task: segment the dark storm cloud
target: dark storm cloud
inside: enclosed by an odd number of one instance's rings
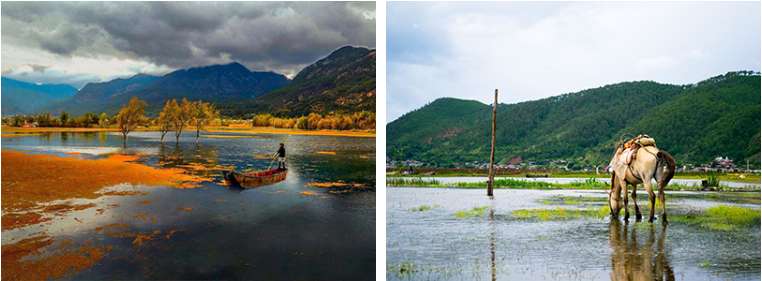
[[[2,4],[3,40],[17,46],[37,48],[62,56],[113,56],[139,59],[176,68],[235,60],[243,63],[251,68],[295,71],[343,45],[361,45],[375,48],[375,2],[295,2],[225,3],[205,2],[201,3],[179,2],[109,2],[103,3],[85,2],[6,2]]]

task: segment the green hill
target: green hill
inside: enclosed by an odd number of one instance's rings
[[[613,145],[624,134],[645,133],[655,137],[659,146],[673,153],[680,163],[705,163],[717,156],[728,156],[739,161],[748,159],[754,163],[759,163],[760,111],[759,75],[751,75],[747,72],[733,72],[692,85],[679,86],[646,81],[620,83],[539,100],[498,106],[498,118],[496,160],[504,162],[515,156],[520,156],[527,161],[541,162],[559,159],[568,160],[578,165],[594,165],[605,164],[612,153]],[[488,160],[491,106],[477,102],[443,98],[405,115],[387,125],[387,155],[393,160],[415,160],[447,166],[473,161],[484,161]]]
[[[327,114],[332,112],[345,113],[364,111],[375,111],[375,50],[359,47],[346,46],[336,50],[326,57],[321,59],[301,70],[289,85],[274,90],[255,99],[241,100],[230,103],[218,105],[222,110],[232,116],[250,116],[257,113],[268,113],[278,116],[302,116],[311,113]]]

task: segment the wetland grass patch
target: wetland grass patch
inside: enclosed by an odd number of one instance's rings
[[[598,204],[602,204],[606,203],[607,197],[579,196],[574,196],[554,195],[540,200],[540,203],[547,205],[581,205]]]
[[[487,206],[484,206],[480,207],[475,207],[471,209],[467,210],[461,210],[454,213],[455,217],[459,219],[471,218],[475,217],[479,217],[483,216],[489,207]]]
[[[439,207],[438,205],[421,205],[410,209],[411,212],[423,212],[431,210],[431,209]]]
[[[760,211],[755,209],[735,206],[724,205],[720,205],[709,208],[702,212],[671,216],[670,221],[694,225],[711,230],[724,231],[731,231],[754,226],[760,225]]]
[[[407,278],[415,274],[418,270],[417,266],[414,263],[410,262],[402,262],[402,263],[395,265],[390,266],[387,268],[387,272],[393,272],[397,277],[401,279],[403,278]]]
[[[600,208],[580,209],[572,209],[559,207],[554,209],[522,209],[513,211],[511,215],[515,218],[522,220],[556,221],[577,219],[582,218],[595,218],[600,219],[604,218],[610,214],[609,206],[601,206]]]
[[[442,187],[439,181],[435,180],[425,180],[421,178],[388,178],[386,181],[387,186],[393,186],[416,187]]]

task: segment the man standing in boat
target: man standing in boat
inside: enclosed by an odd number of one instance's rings
[[[280,146],[277,152],[276,152],[278,164],[278,169],[282,169],[285,170],[286,168],[286,153],[285,148],[283,143],[280,143]]]

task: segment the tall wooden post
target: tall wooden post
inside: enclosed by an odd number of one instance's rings
[[[493,106],[492,117],[492,130],[491,149],[489,167],[488,181],[487,188],[487,194],[490,198],[494,198],[493,197],[494,169],[495,156],[496,134],[496,114],[498,99],[498,89],[495,89],[495,93]]]

